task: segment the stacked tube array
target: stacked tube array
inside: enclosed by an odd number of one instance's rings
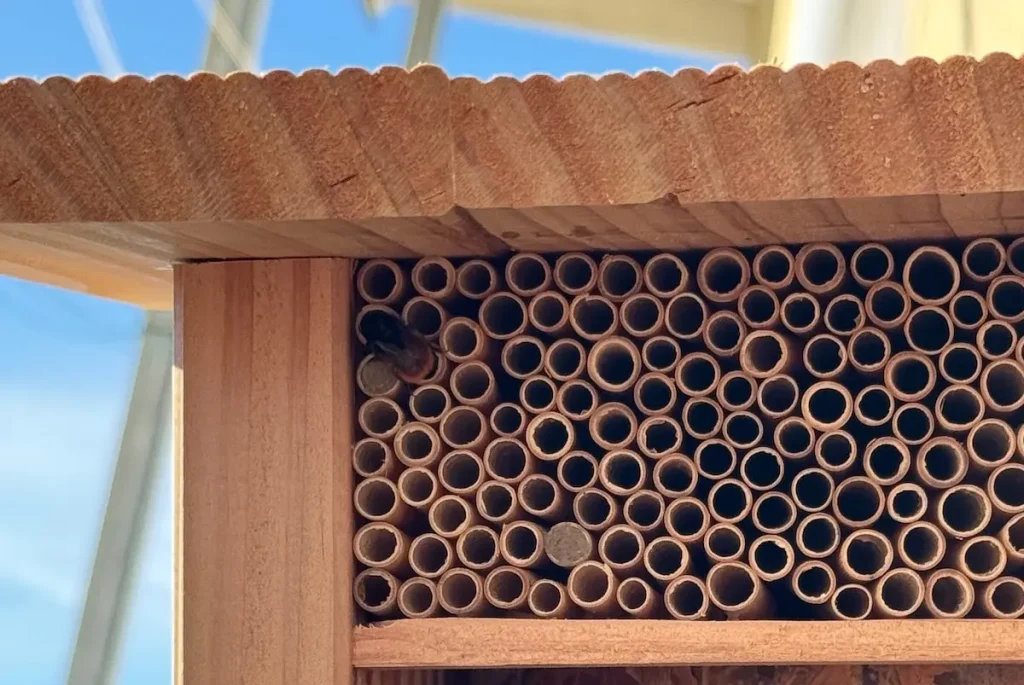
[[[399,374],[388,356],[365,355],[357,364],[360,439],[350,457],[359,480],[353,497],[360,522],[353,545],[360,568],[354,587],[356,602],[375,618],[504,615],[559,618],[597,616],[689,619],[974,617],[1020,618],[1024,610],[1024,237],[1010,244],[985,237],[966,244],[767,247],[747,252],[722,247],[700,255],[516,255],[505,262],[425,258],[408,267],[386,259],[366,262],[356,275],[361,308],[356,327],[367,311],[386,309],[432,346],[430,368],[415,379]]]

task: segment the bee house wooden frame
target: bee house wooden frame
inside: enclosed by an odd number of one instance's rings
[[[450,79],[436,68],[251,75],[30,81],[14,78],[0,88],[0,272],[157,308],[174,307],[176,319],[175,486],[175,676],[180,683],[350,683],[362,669],[606,665],[1024,662],[1024,621],[878,621],[820,624],[794,622],[548,621],[525,619],[430,619],[357,626],[351,594],[353,391],[353,260],[370,257],[501,255],[511,251],[691,249],[723,245],[936,238],[1024,232],[1024,62],[1003,54],[986,58],[798,67],[786,72],[770,67],[551,79]]]

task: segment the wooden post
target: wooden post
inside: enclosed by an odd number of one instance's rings
[[[351,644],[353,626],[351,469],[347,455],[352,440],[351,261],[346,259],[286,259],[181,265],[175,269],[175,392],[176,456],[175,683],[193,685],[245,682],[252,685],[317,684],[347,685],[353,681]]]

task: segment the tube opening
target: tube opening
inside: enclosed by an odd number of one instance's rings
[[[639,492],[627,501],[624,508],[624,514],[626,519],[631,525],[645,529],[655,526],[661,521],[664,514],[664,500],[656,494],[648,492]]]
[[[944,551],[945,546],[939,531],[927,525],[912,525],[901,538],[901,550],[905,559],[916,566],[921,568],[933,566]]]
[[[570,577],[570,591],[580,602],[590,605],[596,604],[607,597],[611,589],[609,574],[600,566],[596,564],[585,564],[575,568]]]
[[[596,465],[592,458],[584,453],[575,452],[567,455],[558,463],[559,480],[566,486],[577,490],[590,487],[597,479]]]
[[[425,426],[412,426],[399,434],[398,454],[404,455],[407,460],[415,463],[427,460],[432,456],[437,448],[434,436]]]
[[[362,440],[356,444],[353,450],[353,466],[355,471],[365,477],[376,474],[382,470],[387,463],[387,454],[388,450],[386,444],[376,439],[369,438]]]
[[[567,303],[561,295],[555,292],[541,292],[531,301],[530,310],[536,327],[545,331],[553,331],[563,324],[567,318]]]
[[[966,346],[956,346],[948,349],[940,358],[943,373],[950,382],[959,383],[969,383],[975,379],[981,370],[981,359],[976,349]]]
[[[741,464],[741,472],[745,480],[751,487],[766,490],[776,486],[783,478],[783,463],[781,457],[773,451],[765,448],[755,448],[746,455]]]
[[[668,458],[660,460],[655,470],[655,482],[659,485],[662,493],[680,495],[690,492],[695,485],[696,474],[692,462],[682,457],[674,459]]]
[[[618,600],[624,610],[632,612],[638,611],[643,608],[649,599],[649,590],[646,584],[641,580],[637,578],[627,578],[620,585],[618,589]]]
[[[717,431],[722,419],[721,411],[715,403],[703,398],[697,398],[689,400],[684,407],[684,425],[692,435],[709,437]]]
[[[932,433],[933,427],[932,417],[923,406],[915,405],[905,405],[897,410],[895,416],[895,427],[897,435],[910,445],[924,441]]]
[[[753,598],[755,593],[758,588],[753,575],[746,567],[732,564],[724,564],[713,567],[707,578],[708,587],[712,596],[716,598],[718,605],[727,609],[740,607]]]
[[[362,407],[360,412],[366,431],[374,435],[386,435],[397,428],[403,419],[396,404],[388,400],[371,398]]]
[[[686,550],[684,546],[676,540],[671,538],[658,538],[649,545],[646,552],[646,560],[650,571],[663,578],[671,577],[680,571],[683,567]]]
[[[809,565],[801,569],[795,581],[800,595],[811,600],[823,601],[832,593],[834,585],[834,578],[823,566]]]
[[[807,469],[798,473],[793,482],[793,494],[795,499],[805,510],[816,511],[825,508],[831,501],[834,488],[834,484],[831,478],[823,471]]]
[[[952,342],[953,334],[952,324],[943,311],[937,308],[923,307],[911,312],[906,325],[907,336],[914,346],[927,354],[936,354]]]
[[[886,483],[900,479],[909,469],[909,452],[898,443],[887,440],[869,444],[867,456],[867,471],[878,480]]]
[[[357,576],[355,592],[357,596],[368,609],[381,608],[385,607],[391,600],[394,592],[394,587],[389,577],[379,573],[366,572]]]
[[[970,387],[954,387],[948,389],[942,396],[938,411],[947,423],[953,426],[969,426],[982,419],[984,411],[983,401]]]
[[[395,532],[391,527],[375,526],[371,524],[359,530],[356,537],[356,541],[360,556],[364,563],[381,564],[386,563],[394,557],[399,547],[399,540]]]
[[[993,240],[978,240],[968,245],[965,249],[963,259],[967,272],[973,277],[980,280],[987,280],[996,276],[1002,269],[1005,263],[1005,252],[1000,244]]]
[[[783,572],[791,562],[790,550],[776,540],[772,539],[766,539],[755,545],[753,553],[753,565],[762,572],[769,575],[774,575]]]
[[[768,247],[760,252],[754,264],[757,279],[770,287],[779,287],[786,283],[792,277],[793,261],[792,257],[783,247]]]
[[[966,611],[968,603],[973,599],[973,594],[965,583],[953,575],[946,575],[935,580],[931,586],[931,601],[935,608],[944,615],[954,615]]]
[[[666,592],[665,598],[670,610],[678,617],[695,617],[700,616],[707,603],[704,587],[696,579],[686,578],[672,584],[671,591]]]
[[[499,568],[489,574],[485,582],[487,595],[499,604],[512,605],[525,600],[527,589],[522,577],[517,571],[507,568]]]
[[[844,561],[858,575],[867,577],[874,576],[884,571],[890,563],[889,550],[882,540],[873,536],[860,536],[849,540],[845,548]]]
[[[602,291],[610,297],[625,297],[635,291],[639,286],[641,275],[637,264],[631,258],[611,257],[602,265],[598,276],[601,280]]]
[[[894,409],[894,402],[892,397],[883,387],[874,387],[867,390],[858,396],[859,401],[858,408],[861,417],[872,423],[882,423],[892,416]]]
[[[1012,326],[1004,321],[994,320],[985,326],[982,331],[981,346],[992,359],[1005,356],[1011,353],[1016,342],[1016,333]]]
[[[848,335],[857,330],[863,323],[863,308],[861,302],[853,296],[841,296],[830,303],[825,312],[826,326],[834,333],[838,335]]]
[[[475,299],[484,297],[497,287],[496,278],[496,272],[485,261],[473,260],[462,265],[457,272],[457,289],[467,296]]]
[[[1015,362],[1003,361],[996,361],[988,367],[982,377],[983,391],[987,393],[997,407],[1012,407],[1024,400],[1024,374]]]
[[[572,310],[573,319],[580,331],[584,334],[596,338],[610,334],[616,325],[617,315],[613,304],[603,298],[588,296],[575,301]]]
[[[955,444],[943,441],[933,443],[924,448],[923,463],[923,470],[934,480],[941,483],[951,483],[961,477],[965,466],[962,454]]]
[[[989,292],[990,304],[996,316],[1010,320],[1014,320],[1024,315],[1024,283],[1012,277],[1004,280],[998,279],[994,282]]]
[[[554,404],[556,390],[554,384],[545,376],[534,376],[525,380],[521,388],[521,398],[527,410],[537,413],[549,410]]]
[[[740,257],[730,252],[719,253],[706,255],[701,266],[707,266],[703,270],[705,274],[705,284],[712,293],[719,295],[729,295],[741,287],[745,283],[743,266],[740,262]]]
[[[547,285],[550,272],[546,262],[538,255],[528,254],[518,254],[508,264],[506,274],[509,283],[525,293],[535,292]]]
[[[863,368],[874,369],[886,361],[889,347],[887,341],[877,330],[864,330],[857,335],[851,343],[850,352],[852,359]]]
[[[481,507],[481,513],[491,520],[500,520],[507,516],[513,508],[515,503],[514,494],[510,487],[502,483],[490,482],[482,485],[478,493],[478,503]]]
[[[719,369],[712,359],[703,356],[691,355],[683,358],[679,367],[678,377],[685,392],[696,394],[706,393],[714,387],[718,379]]]
[[[561,285],[571,293],[583,291],[592,285],[596,277],[594,262],[584,255],[564,255],[556,262],[555,273],[555,278]]]
[[[355,496],[357,509],[365,516],[369,518],[383,518],[393,511],[398,504],[395,486],[389,481],[383,478],[374,478],[363,481],[356,489]]]
[[[1006,507],[1013,509],[1024,508],[1024,466],[1014,464],[997,471],[992,477],[992,491],[997,501]]]
[[[1007,538],[1010,544],[1012,551],[1020,552],[1024,552],[1024,518],[1017,518],[1017,520],[1012,522],[1007,525]]]
[[[630,491],[640,486],[644,475],[644,466],[638,455],[624,451],[607,455],[602,464],[605,477],[609,483],[614,485],[624,491]]]
[[[732,526],[721,525],[712,528],[707,534],[707,539],[706,543],[709,556],[719,559],[732,559],[738,557],[742,552],[744,545],[744,541],[740,532]]]
[[[469,505],[460,498],[453,496],[437,500],[432,506],[430,513],[430,519],[439,534],[453,534],[468,523],[470,518]]]
[[[506,337],[511,337],[521,330],[526,324],[526,315],[525,306],[519,298],[509,293],[497,293],[490,296],[482,303],[479,313],[479,318],[482,325],[495,336]]]
[[[563,386],[561,393],[561,410],[572,418],[585,417],[596,407],[597,399],[595,392],[589,384],[584,382],[568,383]],[[608,426],[607,422],[625,421],[629,431],[629,423],[628,418],[613,414],[609,414],[601,424],[601,435],[607,435],[605,428],[614,433],[618,430],[615,426]],[[624,435],[620,440],[625,439]]]
[[[413,469],[402,472],[399,482],[399,486],[404,500],[413,505],[423,505],[433,500],[437,493],[437,483],[429,472]]]
[[[447,324],[442,333],[442,344],[447,353],[457,359],[465,359],[471,356],[480,348],[481,344],[476,327],[467,319],[454,319]]]
[[[654,332],[661,322],[663,315],[662,307],[659,301],[651,295],[641,294],[626,300],[622,305],[621,313],[624,324],[636,335],[645,336]]]
[[[858,585],[846,585],[838,589],[834,597],[833,604],[836,611],[841,617],[854,620],[865,618],[871,610],[871,596],[867,589]]]
[[[483,526],[469,529],[459,541],[459,546],[464,563],[480,568],[484,568],[496,563],[499,557],[498,538],[492,530]]]
[[[839,470],[849,465],[855,457],[855,444],[851,436],[844,432],[834,432],[825,435],[821,438],[818,455],[821,462],[832,469]]]
[[[921,594],[920,580],[909,572],[895,572],[881,579],[881,600],[884,605],[893,611],[899,613],[905,613],[910,612],[920,605],[922,599]]]
[[[889,362],[892,369],[892,383],[895,389],[908,396],[915,396],[926,390],[933,380],[930,368],[925,360],[914,356],[904,356]]]
[[[569,339],[561,339],[554,342],[549,349],[547,355],[547,362],[553,375],[563,379],[567,379],[579,374],[585,367],[585,350],[577,343]],[[537,370],[531,370],[528,375],[532,375]]]
[[[511,481],[518,480],[525,474],[529,461],[529,456],[523,444],[517,440],[511,439],[499,439],[490,443],[485,453],[485,464],[488,471],[493,477]]]
[[[602,526],[609,522],[612,516],[612,500],[608,494],[598,490],[587,490],[578,495],[575,502],[575,512],[578,520],[581,524],[594,528]]]
[[[759,403],[762,409],[776,416],[785,415],[794,409],[798,400],[798,389],[794,380],[787,376],[777,376],[766,379],[759,388]]]
[[[623,443],[632,437],[636,429],[635,423],[630,415],[624,410],[619,411],[609,411],[600,415],[594,426],[596,437],[607,444],[616,445]]]
[[[667,327],[674,335],[684,338],[691,338],[699,334],[704,325],[707,314],[705,305],[697,296],[691,293],[684,293],[672,299],[667,305],[665,314]]]
[[[763,430],[761,422],[756,416],[748,412],[736,412],[726,417],[723,426],[724,435],[735,445],[742,448],[755,445],[762,438]]]
[[[931,248],[917,251],[910,257],[907,265],[905,282],[907,286],[923,300],[940,302],[948,299],[956,289],[959,283],[958,266],[948,253],[938,248]]]
[[[806,251],[803,263],[803,272],[807,281],[814,286],[821,287],[827,285],[837,277],[840,266],[839,260],[831,250],[819,247],[812,247]]]
[[[410,549],[410,562],[417,574],[428,576],[434,576],[444,571],[451,564],[451,551],[449,545],[440,537],[428,534],[414,539]]]
[[[907,488],[897,491],[892,497],[892,505],[893,513],[901,520],[906,521],[921,516],[926,508],[926,503],[923,492],[915,488]]]
[[[524,378],[540,372],[543,364],[544,350],[539,340],[531,337],[519,337],[508,342],[503,349],[503,359],[505,367],[513,376]],[[573,354],[577,357],[577,366],[581,363],[579,351],[571,345],[560,345],[557,352],[552,352],[552,358],[570,356],[569,363]]]
[[[541,542],[535,529],[531,526],[512,523],[504,532],[503,547],[508,557],[520,562],[525,562],[535,557],[540,549]]]
[[[754,371],[762,373],[770,373],[775,371],[782,365],[784,349],[779,339],[772,335],[758,335],[754,334],[747,338],[747,358]]]
[[[638,533],[627,527],[612,528],[601,538],[600,543],[602,551],[602,557],[609,565],[624,566],[632,563],[639,559],[642,552],[641,546],[642,540]]]
[[[564,600],[561,589],[552,581],[543,579],[533,585],[530,590],[529,601],[535,612],[541,615],[545,615],[552,614],[559,609]]]
[[[1008,616],[1013,616],[1017,615],[1024,610],[1024,585],[1016,583],[1008,579],[998,583],[992,592],[991,604],[1003,615]]]
[[[721,354],[730,352],[736,349],[739,345],[743,336],[743,331],[740,321],[732,316],[715,316],[707,324],[707,342],[709,347],[717,353]]]
[[[371,261],[362,268],[359,275],[361,289],[368,300],[375,302],[385,302],[395,296],[399,284],[397,268],[393,263],[385,261]]]
[[[1005,565],[1005,553],[998,541],[993,538],[974,538],[965,542],[964,557],[964,564],[969,572],[976,577],[988,578],[999,574]]]
[[[798,531],[801,547],[807,552],[817,556],[821,556],[831,553],[839,544],[839,530],[835,521],[830,517],[823,515],[806,519],[804,524]]]
[[[467,446],[479,439],[485,429],[481,416],[478,412],[464,407],[456,407],[449,411],[442,420],[441,425],[442,434],[450,445],[457,447]],[[419,434],[418,430],[415,434]]]
[[[666,379],[657,375],[647,375],[639,380],[637,393],[642,407],[651,412],[660,412],[670,409],[675,397],[673,390]]]
[[[709,505],[721,520],[735,520],[741,518],[750,506],[750,495],[739,483],[724,481],[716,486],[711,493],[709,499]]]
[[[819,316],[819,307],[813,297],[807,294],[801,293],[792,295],[785,300],[782,307],[782,317],[790,329],[796,331],[804,331],[813,327]]]
[[[620,386],[630,381],[637,373],[636,362],[631,351],[625,343],[610,342],[597,350],[595,368],[598,378],[606,383],[616,386]]]
[[[870,292],[868,296],[867,306],[874,315],[876,319],[884,324],[894,324],[907,314],[910,304],[904,292],[895,285],[884,285]]]
[[[422,386],[413,393],[410,399],[410,411],[419,419],[423,421],[438,421],[450,407],[451,401],[446,391],[441,386]]]
[[[469,608],[479,599],[480,590],[477,579],[467,571],[454,570],[451,574],[443,577],[439,584],[439,590],[445,606],[457,610],[464,610]]]
[[[754,286],[740,295],[738,306],[746,321],[752,326],[762,326],[771,322],[778,314],[779,302],[769,289]]]
[[[533,512],[542,512],[547,510],[555,504],[557,493],[554,484],[545,477],[529,477],[524,481],[520,491],[520,496],[524,507]]]
[[[879,488],[869,482],[861,480],[847,480],[840,484],[835,494],[836,510],[847,520],[855,524],[866,524],[876,518],[883,505]]]
[[[564,419],[548,415],[535,420],[532,427],[533,444],[544,455],[557,455],[570,447],[572,437],[567,423]]]
[[[836,424],[841,420],[849,408],[847,404],[847,398],[839,389],[828,387],[819,387],[809,389],[808,407],[810,415],[816,420],[827,425]]]
[[[470,402],[483,400],[494,387],[494,378],[489,368],[481,362],[469,362],[458,366],[453,371],[450,380],[454,391],[463,401]]]
[[[425,298],[416,298],[408,302],[403,311],[403,317],[408,326],[427,338],[434,338],[440,334],[444,323],[443,311],[436,301]]]
[[[513,436],[519,434],[525,427],[526,418],[521,408],[516,405],[510,403],[506,403],[496,407],[492,413],[491,420],[492,426],[496,432],[504,436]]]
[[[708,525],[707,511],[694,500],[676,500],[669,509],[668,518],[671,529],[680,536],[691,537],[700,533]]]
[[[753,513],[754,521],[758,523],[761,530],[780,531],[789,528],[796,519],[796,512],[791,502],[781,493],[768,493],[755,503]]]
[[[985,317],[985,307],[984,300],[979,296],[969,291],[964,291],[954,296],[951,307],[951,314],[954,321],[960,326],[967,328],[974,328],[981,324]]]
[[[1009,247],[1007,251],[1007,259],[1012,269],[1024,273],[1024,241],[1015,240]]]
[[[449,489],[465,491],[476,486],[483,480],[483,470],[478,458],[473,453],[457,451],[449,454],[442,460],[440,477]]]
[[[409,616],[425,616],[432,608],[436,600],[436,594],[434,588],[427,581],[420,579],[413,579],[399,587],[399,603]]]
[[[846,361],[845,349],[839,341],[829,336],[818,336],[811,340],[806,347],[806,360],[809,370],[819,375],[826,376],[831,375],[839,371]]]
[[[956,533],[965,534],[972,534],[978,532],[988,521],[990,514],[985,506],[983,494],[972,489],[960,488],[949,491],[940,504],[940,515],[950,529]]]
[[[753,379],[744,375],[734,375],[724,380],[721,401],[730,408],[735,408],[749,406],[754,398],[756,390],[756,385]]]
[[[708,441],[701,444],[696,451],[695,458],[697,466],[700,472],[709,478],[714,479],[725,477],[732,471],[736,464],[736,455],[734,450],[725,443],[718,441]]]
[[[642,359],[646,366],[654,372],[670,372],[678,363],[681,355],[679,345],[669,338],[663,337],[647,339],[642,349]]]
[[[851,261],[851,270],[863,283],[872,284],[889,276],[892,272],[893,267],[891,255],[888,250],[878,246],[866,246],[855,253]]]
[[[675,292],[682,287],[686,274],[680,261],[671,255],[656,255],[647,262],[645,272],[649,288],[657,294],[664,295]]]

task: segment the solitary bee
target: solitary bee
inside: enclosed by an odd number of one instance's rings
[[[400,378],[408,382],[416,383],[429,377],[435,372],[438,362],[437,355],[431,344],[422,335],[405,324],[400,318],[389,312],[381,310],[370,310],[361,318],[360,329],[367,342],[367,348],[379,358],[389,363]]]

